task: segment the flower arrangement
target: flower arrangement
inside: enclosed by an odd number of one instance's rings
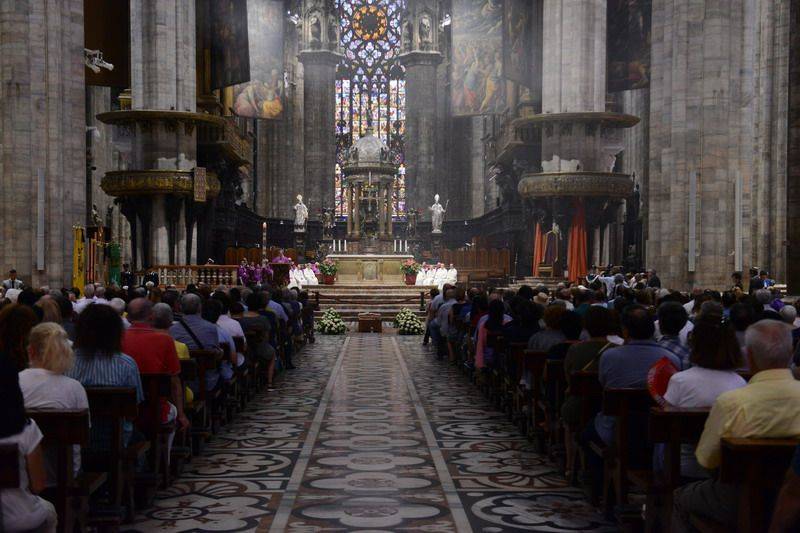
[[[338,271],[338,266],[336,262],[328,258],[326,258],[323,262],[319,264],[319,271],[324,275],[335,276]]]
[[[331,308],[326,310],[318,322],[318,329],[320,333],[327,335],[338,335],[343,334],[347,331],[347,327],[341,317],[341,316],[335,309]]]
[[[425,326],[412,310],[407,308],[401,310],[396,316],[394,320],[394,327],[398,329],[398,333],[402,335],[422,335],[425,331]]]
[[[421,265],[412,259],[406,259],[401,265],[401,272],[406,275],[410,275],[417,274],[421,269]]]

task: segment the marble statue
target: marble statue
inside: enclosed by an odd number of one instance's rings
[[[103,225],[102,221],[99,214],[97,206],[93,203],[91,212],[92,224],[96,227],[102,227]]]
[[[303,203],[303,199],[302,195],[297,195],[297,204],[294,205],[293,208],[295,212],[295,220],[294,224],[295,228],[295,231],[305,231],[305,227],[308,216],[308,210],[307,206]]]
[[[333,209],[329,208],[324,208],[322,212],[323,218],[323,239],[333,239],[333,232],[335,228],[335,222]]]
[[[416,209],[411,209],[407,211],[406,219],[407,217],[407,224],[406,237],[412,238],[417,236],[418,212]]]
[[[311,17],[309,25],[310,42],[313,48],[319,48],[321,45],[322,32],[321,23],[319,18],[316,14]]]
[[[434,204],[429,207],[431,214],[432,233],[438,234],[442,233],[442,226],[444,214],[446,213],[446,207],[443,207],[439,202],[440,196],[437,194],[435,194],[434,199]]]
[[[420,48],[424,50],[430,49],[432,38],[432,23],[430,17],[426,14],[420,18],[419,25],[419,30],[418,34],[419,36]]]
[[[332,50],[336,50],[339,42],[339,33],[338,35],[339,24],[337,18],[331,15],[328,20],[328,25],[327,34],[329,49]]]

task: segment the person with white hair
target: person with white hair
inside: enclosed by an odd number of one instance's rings
[[[721,462],[721,438],[797,438],[800,434],[800,381],[795,380],[789,368],[792,355],[792,339],[790,326],[778,320],[762,320],[749,327],[745,335],[746,354],[753,376],[745,387],[722,393],[713,405],[695,453],[698,463],[709,471],[718,468]],[[713,478],[686,485],[675,491],[673,519],[673,531],[691,531],[690,515],[712,520],[733,529],[737,528],[738,487]]]
[[[76,314],[80,314],[84,310],[87,305],[94,302],[95,290],[95,286],[90,283],[84,286],[83,291],[83,296],[74,303],[74,309]]]
[[[125,316],[126,304],[124,300],[115,296],[109,303],[113,310],[119,314],[122,320],[125,330],[129,328],[131,324]]]

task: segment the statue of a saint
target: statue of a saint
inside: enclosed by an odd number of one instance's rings
[[[434,199],[434,204],[429,207],[431,214],[432,233],[438,234],[442,233],[442,226],[444,214],[446,213],[446,207],[443,207],[439,202],[440,196],[437,194],[435,194]]]
[[[92,224],[96,227],[102,227],[103,225],[102,221],[99,214],[97,206],[93,203],[92,208],[91,214]]]
[[[321,47],[322,41],[322,32],[321,23],[319,18],[316,14],[312,15],[309,23],[309,27],[310,43],[312,48],[316,49]]]
[[[303,196],[298,194],[296,198],[297,202],[293,207],[295,214],[295,221],[294,223],[295,231],[305,231],[306,222],[308,217],[308,210],[307,206],[303,202]]]
[[[334,216],[333,209],[329,208],[324,208],[322,213],[323,215],[323,239],[332,239],[335,226],[335,221]]]
[[[409,209],[406,216],[407,220],[407,225],[406,236],[412,238],[417,236],[418,211],[415,209]]]
[[[430,17],[426,14],[420,18],[418,31],[420,47],[423,50],[430,50],[431,46],[432,30],[432,25]]]

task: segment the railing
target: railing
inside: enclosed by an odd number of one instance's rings
[[[235,121],[232,117],[220,117],[220,124],[198,124],[198,143],[203,144],[216,144],[230,156],[242,163],[252,163],[252,147],[247,135],[242,129],[238,127]]]
[[[148,270],[158,274],[159,284],[163,286],[173,285],[179,287],[185,287],[189,285],[202,283],[213,286],[222,285],[235,285],[237,281],[237,265],[159,265]],[[144,274],[139,274],[139,285],[143,284]]]

